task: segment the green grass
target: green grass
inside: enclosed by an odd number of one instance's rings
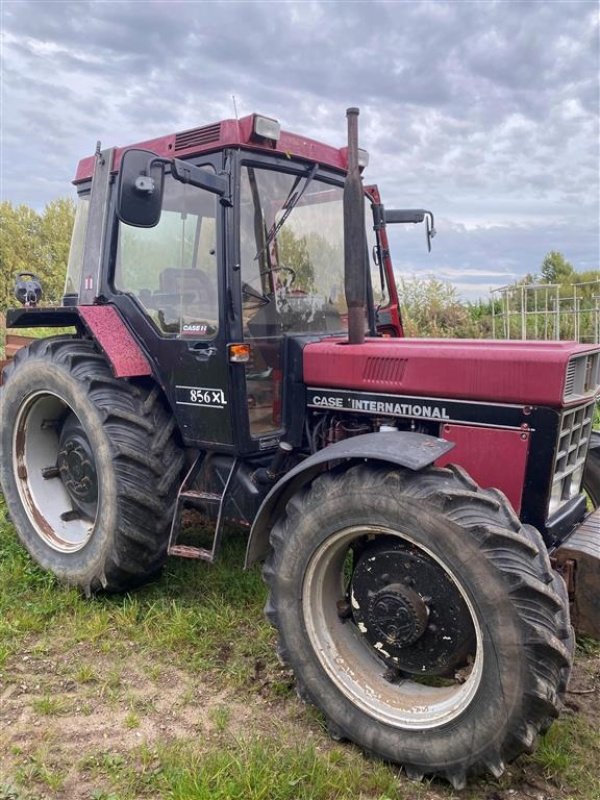
[[[7,328],[0,324],[0,359],[4,359],[6,335],[15,335],[36,338],[45,338],[65,334],[75,333],[76,329],[72,326],[66,327],[51,327],[29,328]],[[0,800],[2,800],[2,796],[0,794]]]
[[[61,584],[34,564],[17,541],[0,497],[0,667],[11,654],[21,650],[28,636],[35,635],[38,648],[60,639],[64,650],[81,643],[91,644],[105,654],[117,656],[126,653],[129,641],[162,662],[176,663],[197,669],[210,669],[230,683],[241,686],[254,674],[256,659],[273,659],[273,632],[263,618],[265,588],[258,570],[243,572],[242,565],[245,541],[237,537],[225,545],[224,558],[216,565],[181,563],[169,565],[159,581],[131,595],[98,597],[87,601],[77,589]],[[93,681],[93,666],[88,664],[75,678],[81,682]]]
[[[402,790],[393,771],[378,762],[366,768],[362,757],[352,749],[336,747],[323,754],[312,744],[284,746],[277,740],[265,738],[250,741],[228,737],[218,745],[203,749],[190,742],[175,742],[155,748],[142,746],[123,759],[109,754],[85,760],[81,765],[82,771],[98,784],[97,796],[105,798],[113,796],[119,800],[131,800],[138,797],[158,797],[173,800],[343,800],[347,798],[413,800],[427,797],[426,786],[408,785]]]
[[[597,767],[600,762],[600,741],[598,732],[580,717],[572,715],[559,719],[542,739],[534,755],[530,757],[531,762],[541,767],[545,778],[564,792],[563,796],[571,796],[575,798],[600,798],[600,778]]]
[[[18,542],[0,498],[0,671],[3,684],[22,680],[13,667],[36,668],[37,694],[24,703],[35,716],[32,731],[40,733],[35,745],[21,741],[6,750],[13,767],[0,784],[0,800],[31,800],[35,797],[72,797],[70,786],[86,786],[76,800],[237,800],[385,800],[447,800],[460,797],[439,780],[416,785],[400,777],[398,769],[374,760],[366,760],[354,746],[333,744],[326,734],[320,712],[297,704],[290,675],[276,664],[274,634],[263,618],[265,591],[259,570],[242,571],[245,540],[235,535],[225,544],[223,556],[216,565],[171,561],[160,580],[132,595],[97,597],[89,600],[36,567]],[[502,780],[473,780],[459,800],[478,800],[520,789],[532,776],[545,787],[546,796],[590,800],[600,798],[600,780],[594,765],[600,762],[600,737],[581,716],[570,714],[553,726],[532,757],[522,758]],[[117,719],[118,736],[108,745],[101,737],[74,754],[55,749],[63,719],[80,720],[81,732],[99,710]],[[144,741],[144,732],[162,722],[159,706],[162,691],[172,679],[176,668],[179,682],[172,714],[199,715],[193,733],[165,731],[152,742]],[[578,658],[590,660],[600,657],[600,644],[584,639],[578,645]],[[151,691],[141,692],[136,680],[149,682]]]

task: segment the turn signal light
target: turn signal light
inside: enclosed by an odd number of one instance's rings
[[[232,363],[247,363],[250,359],[250,344],[236,343],[238,344],[230,344],[228,348],[229,354],[229,361]]]

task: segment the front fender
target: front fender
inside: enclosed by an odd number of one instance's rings
[[[269,532],[284,510],[290,497],[320,473],[324,465],[330,462],[372,461],[385,462],[417,471],[431,464],[454,447],[454,443],[428,435],[407,431],[386,431],[355,436],[329,446],[308,457],[283,476],[271,490],[262,503],[253,523],[247,547],[245,564],[246,568],[265,558],[269,549]]]

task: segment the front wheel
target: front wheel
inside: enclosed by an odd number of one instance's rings
[[[543,541],[532,528],[524,529],[500,493],[481,491],[460,469],[429,469],[420,473],[365,466],[323,475],[289,502],[285,515],[272,530],[272,552],[264,571],[271,591],[266,613],[279,630],[281,654],[296,674],[300,694],[324,711],[333,735],[351,740],[386,760],[402,764],[411,778],[433,773],[445,777],[459,789],[469,775],[487,771],[499,777],[505,762],[532,748],[536,736],[557,713],[560,692],[565,688],[572,657],[572,638],[565,592],[559,576],[552,573]]]

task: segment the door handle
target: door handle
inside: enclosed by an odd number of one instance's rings
[[[190,346],[190,350],[194,355],[197,360],[202,361],[207,361],[213,356],[217,354],[217,348],[213,346],[206,347],[199,343]]]

